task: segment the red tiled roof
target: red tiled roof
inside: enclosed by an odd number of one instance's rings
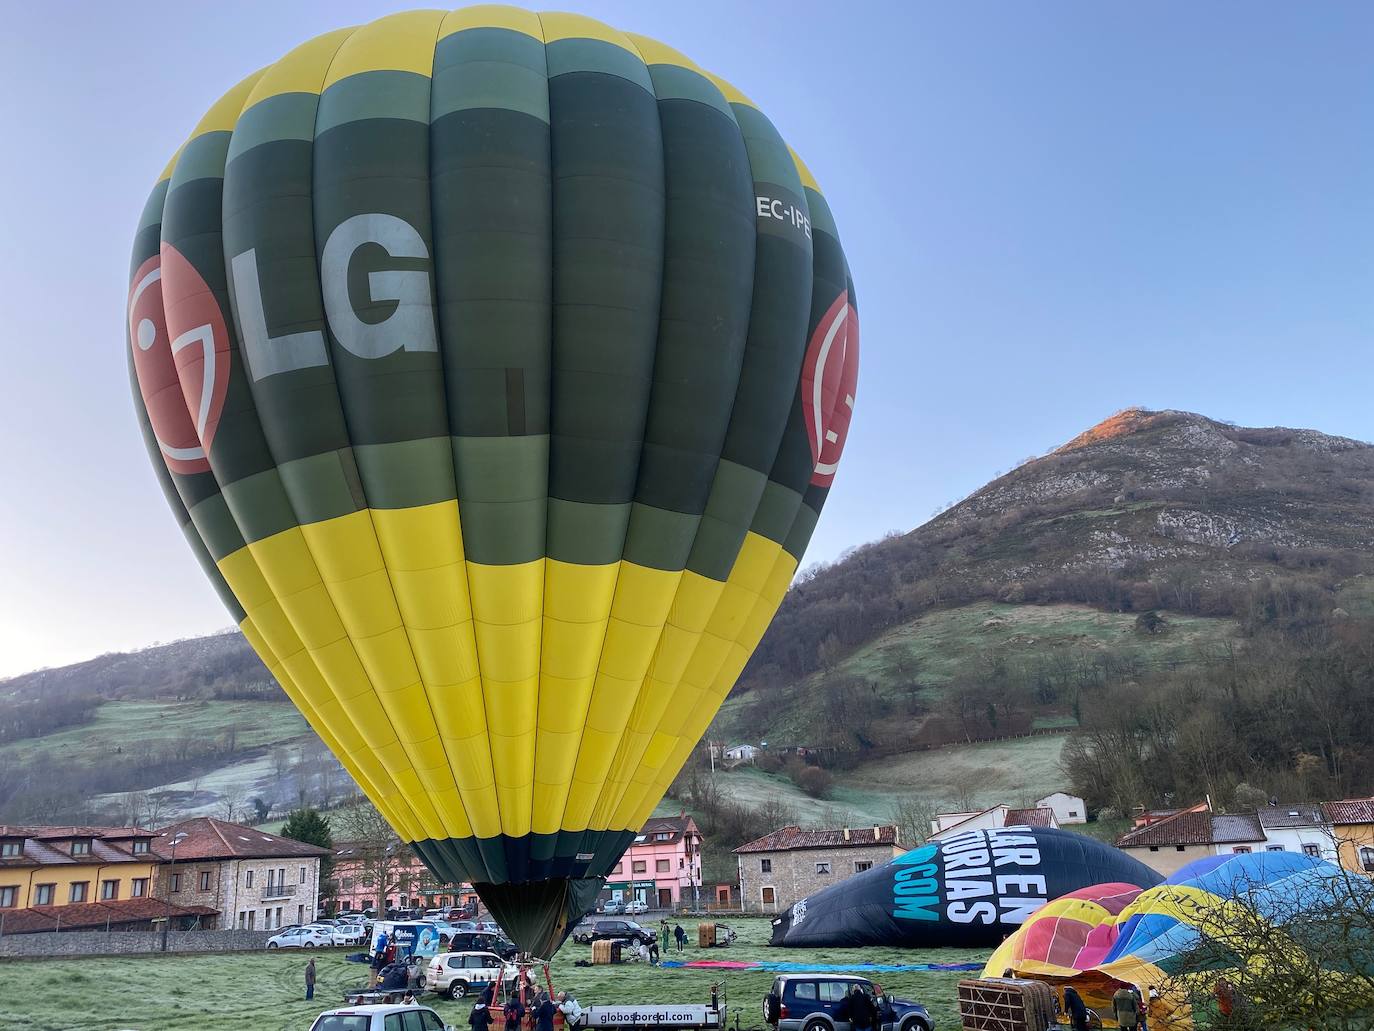
[[[1116,845],[1122,848],[1168,845],[1206,845],[1237,842],[1257,842],[1265,840],[1265,834],[1255,814],[1228,815],[1188,810],[1133,830],[1117,840]]]
[[[124,900],[55,906],[42,906],[25,909],[3,911],[3,933],[23,933],[64,929],[104,927],[107,923],[113,925],[165,919],[170,909],[165,901],[147,897]],[[218,911],[206,906],[187,906],[170,905],[171,917],[204,916],[216,916]]]
[[[1053,810],[1047,807],[1036,807],[1024,809],[1012,809],[1008,811],[1005,820],[1005,826],[1018,826],[1041,827],[1048,828],[1056,825]]]
[[[843,829],[828,829],[804,830],[797,826],[787,826],[733,849],[733,853],[746,853],[814,848],[857,847],[880,845],[895,845],[899,842],[897,828],[893,825],[882,825]]]
[[[692,817],[688,816],[651,818],[644,824],[637,838],[642,837],[648,840],[649,836],[660,833],[667,833],[671,836],[665,841],[669,843],[679,841],[689,829],[698,835],[699,832]]]
[[[155,838],[155,832],[131,828],[80,826],[49,827],[25,825],[0,825],[0,837],[9,838],[23,837],[21,855],[0,858],[0,867],[24,867],[87,864],[107,864],[156,862],[159,858],[150,852],[132,853],[132,840]],[[74,856],[71,852],[72,839],[90,840],[91,846],[89,853]]]
[[[175,862],[187,861],[244,858],[307,858],[329,855],[328,850],[312,845],[208,817],[199,817],[168,826],[160,832],[153,845],[154,850],[166,861],[171,861],[173,850],[173,838],[179,836],[175,848]]]
[[[1327,819],[1332,825],[1343,826],[1361,824],[1374,824],[1374,798],[1335,801],[1322,803],[1322,807]]]

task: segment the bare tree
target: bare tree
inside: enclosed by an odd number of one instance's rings
[[[239,785],[231,785],[222,793],[220,801],[220,810],[221,818],[232,823],[246,811],[245,793]]]
[[[900,842],[904,847],[914,847],[927,841],[933,830],[932,826],[935,818],[941,810],[941,803],[919,796],[902,795],[892,806],[892,820],[899,830]]]
[[[353,859],[358,862],[363,886],[376,889],[378,912],[384,911],[388,894],[408,887],[403,871],[409,864],[403,862],[403,844],[383,815],[369,802],[363,802],[331,816],[336,846],[339,851],[351,850]]]

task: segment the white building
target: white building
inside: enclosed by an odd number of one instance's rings
[[[1085,800],[1059,790],[1035,801],[1035,806],[1039,808],[1049,808],[1054,812],[1057,822],[1061,826],[1071,824],[1082,824],[1087,822]]]
[[[1257,815],[1264,832],[1266,850],[1298,852],[1339,864],[1339,856],[1335,835],[1320,804],[1310,803],[1273,804],[1259,809]]]
[[[932,831],[928,840],[939,840],[950,835],[975,830],[992,830],[1004,827],[1018,827],[1022,826],[1054,828],[1059,826],[1054,811],[1046,807],[1015,809],[1002,803],[988,809],[972,813],[954,813],[938,814],[932,822]]]
[[[724,754],[725,758],[731,760],[751,761],[755,758],[759,751],[758,747],[751,744],[737,744],[725,749]]]

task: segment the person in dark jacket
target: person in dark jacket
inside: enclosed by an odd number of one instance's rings
[[[308,1001],[313,999],[314,990],[316,982],[316,966],[313,956],[307,963],[305,969],[305,999]]]
[[[384,971],[380,985],[381,990],[386,991],[404,990],[407,986],[409,970],[405,962],[391,963]]]
[[[861,986],[855,985],[849,997],[849,1020],[854,1031],[874,1031],[876,1014],[876,1007],[871,999]]]
[[[535,1026],[534,1031],[553,1031],[554,1025],[554,1019],[557,1009],[548,992],[543,990],[540,995],[533,1011]]]
[[[677,950],[680,954],[685,950],[685,946],[687,941],[687,935],[682,926],[680,924],[676,925],[674,933],[677,946]]]
[[[521,1002],[518,994],[513,994],[506,1003],[504,1009],[504,1023],[505,1031],[518,1031],[525,1014],[525,1008]]]
[[[468,1022],[474,1031],[487,1031],[493,1021],[490,1007],[480,1000],[474,1006],[469,1015]]]
[[[1070,1018],[1071,1025],[1074,1031],[1088,1031],[1088,1013],[1087,1008],[1081,997],[1071,985],[1064,989],[1064,1007]]]

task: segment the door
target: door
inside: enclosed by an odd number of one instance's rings
[[[762,905],[766,908],[773,908],[776,904],[775,890],[773,886],[763,886],[761,890],[761,899]]]
[[[661,909],[669,909],[672,905],[672,893],[670,888],[660,888],[657,890],[658,900],[658,907]]]
[[[841,981],[820,981],[818,985],[821,1007],[831,1018],[836,1031],[850,1031],[851,1025],[848,1019],[837,1019],[836,1014],[841,1011],[841,1003],[852,988],[852,984]]]

